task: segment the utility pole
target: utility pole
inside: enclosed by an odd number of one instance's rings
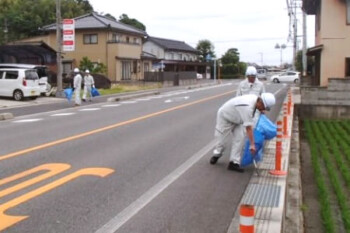
[[[294,3],[294,11],[293,13],[294,17],[293,21],[294,20],[293,27],[294,31],[293,29],[294,36],[293,45],[293,59],[292,66],[294,71],[295,69],[295,63],[297,51],[297,10],[296,3]]]
[[[61,58],[62,52],[62,44],[61,25],[61,0],[56,0],[56,31],[57,51],[57,88],[56,95],[57,97],[61,97],[63,96],[62,73],[62,56]]]
[[[303,46],[302,57],[302,61],[303,73],[302,71],[303,76],[306,76],[307,74],[307,59],[306,55],[307,45],[307,21],[306,14],[303,10]]]

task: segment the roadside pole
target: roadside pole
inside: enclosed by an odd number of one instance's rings
[[[61,25],[61,0],[56,0],[56,31],[57,51],[57,59],[56,57],[57,65],[57,86],[56,97],[61,97],[63,96],[62,77],[62,57],[61,59],[62,51],[62,44]]]

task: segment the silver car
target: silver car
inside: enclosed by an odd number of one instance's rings
[[[285,82],[289,82],[298,83],[300,79],[300,72],[292,71],[288,71],[277,75],[273,75],[270,79],[272,82],[276,83]]]

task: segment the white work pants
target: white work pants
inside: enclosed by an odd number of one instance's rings
[[[230,156],[230,161],[240,164],[244,145],[246,132],[245,131],[245,127],[241,124],[236,124],[229,121],[225,118],[223,114],[219,111],[217,115],[217,119],[215,131],[216,142],[216,146],[214,150],[214,156],[218,156],[218,157],[222,156],[223,153],[225,149],[225,145],[224,145],[226,137],[230,134],[232,133],[232,144]]]
[[[84,85],[83,98],[84,99],[86,99],[88,93],[89,97],[89,101],[90,100],[92,99],[91,92],[91,88],[92,90],[91,85]]]
[[[75,104],[80,105],[81,105],[81,97],[80,99],[81,88],[79,87],[80,88],[75,88],[74,92],[75,96]]]

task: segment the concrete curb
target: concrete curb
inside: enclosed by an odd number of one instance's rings
[[[120,96],[109,97],[107,100],[107,102],[115,102],[129,99],[141,97],[152,95],[158,95],[161,93],[158,91],[150,91],[152,92],[148,92],[136,94],[132,94],[128,95]]]

